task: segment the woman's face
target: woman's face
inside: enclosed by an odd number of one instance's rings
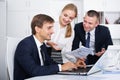
[[[72,21],[75,17],[76,15],[74,11],[70,10],[64,10],[61,14],[59,20],[60,20],[60,24],[61,26],[65,26],[71,22],[72,22]]]

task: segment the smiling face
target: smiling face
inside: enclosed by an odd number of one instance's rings
[[[38,38],[40,42],[43,42],[45,40],[50,40],[51,38],[52,33],[53,35],[53,23],[50,23],[47,22],[43,23],[43,26],[41,28],[36,26],[35,28],[36,32],[36,34],[35,34],[37,38]]]
[[[91,17],[87,15],[85,15],[83,23],[84,29],[87,33],[88,32],[92,30],[96,27],[98,27],[96,26],[100,23],[99,22],[96,16]]]
[[[62,26],[66,26],[68,24],[75,18],[76,14],[73,10],[64,10],[61,14],[59,18],[60,22],[61,27]]]

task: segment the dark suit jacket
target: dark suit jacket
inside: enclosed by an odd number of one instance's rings
[[[108,45],[113,45],[113,44],[110,33],[109,29],[107,27],[100,25],[98,25],[95,30],[95,52],[97,52],[101,51],[102,47],[103,48],[107,49]],[[84,47],[86,42],[85,37],[85,32],[83,27],[83,23],[79,23],[77,24],[76,24],[74,29],[75,33],[75,36],[73,41],[72,50],[76,50],[75,49],[79,48],[79,43],[81,42]],[[98,57],[94,55],[95,56],[89,55],[87,56],[88,60],[88,64],[93,64],[100,58]]]
[[[40,76],[45,75],[54,74],[58,72],[59,70],[58,64],[55,63],[48,55],[46,50],[46,46],[44,46],[45,50],[45,60],[44,65],[46,66],[41,66],[41,65],[40,61],[37,47],[34,39],[32,35],[24,39],[19,43],[15,52],[14,61],[14,80],[24,80],[24,79],[36,76]]]

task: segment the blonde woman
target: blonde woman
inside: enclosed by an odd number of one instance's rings
[[[62,62],[61,60],[63,60],[63,63],[66,62],[65,58],[62,57],[61,56],[61,54],[64,54],[66,52],[71,51],[72,42],[74,37],[74,33],[73,30],[74,32],[73,27],[75,26],[71,26],[72,21],[77,17],[77,11],[78,13],[77,9],[76,5],[75,5],[71,3],[69,4],[68,4],[65,6],[64,7],[62,10],[60,15],[59,18],[58,22],[55,22],[54,27],[54,34],[52,36],[51,40],[47,42],[48,45],[52,47],[52,51],[51,55],[54,56],[54,57],[53,59],[58,62],[60,63]],[[63,59],[61,59],[59,58],[61,57]],[[56,56],[56,59],[55,57]]]

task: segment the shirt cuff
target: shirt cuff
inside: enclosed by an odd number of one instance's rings
[[[62,67],[60,63],[59,65],[58,63],[59,71],[62,71]]]

